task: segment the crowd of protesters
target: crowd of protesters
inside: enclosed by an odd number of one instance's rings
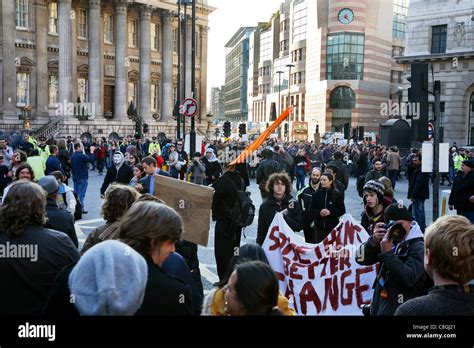
[[[279,290],[278,279],[268,263],[262,247],[275,214],[280,212],[293,231],[303,231],[307,243],[320,243],[337,226],[340,217],[346,213],[345,192],[353,175],[364,207],[360,222],[371,237],[362,246],[364,258],[356,261],[365,265],[380,264],[370,309],[370,315],[472,314],[474,310],[474,226],[474,201],[473,154],[453,146],[450,151],[450,172],[444,175],[452,189],[448,207],[456,208],[459,216],[445,216],[426,227],[424,204],[429,197],[430,175],[421,171],[421,151],[413,149],[403,157],[398,148],[356,143],[345,145],[267,141],[244,163],[230,165],[229,151],[238,154],[246,144],[236,142],[206,141],[198,152],[187,154],[182,140],[135,139],[128,137],[120,141],[100,139],[36,139],[28,135],[12,143],[0,137],[0,187],[2,198],[0,209],[0,245],[37,245],[36,261],[19,258],[0,258],[0,273],[7,276],[9,284],[0,288],[0,314],[43,314],[52,316],[113,315],[295,315],[287,300]],[[183,222],[179,214],[154,195],[156,174],[215,188],[211,217],[215,222],[215,256],[219,279],[214,290],[204,296],[196,244],[182,240]],[[242,230],[229,213],[238,200],[238,194],[250,185],[250,179],[256,179],[262,199],[258,215],[257,243],[240,246]],[[96,171],[105,178],[99,192],[103,200],[101,214],[106,222],[90,234],[80,251],[73,222],[88,212],[84,205],[90,171]],[[403,170],[408,180],[409,207],[395,200],[396,184]],[[386,224],[395,221],[407,231],[401,242],[390,239]],[[455,246],[460,249],[456,259],[448,255]],[[405,303],[400,307],[399,294],[404,295]]]

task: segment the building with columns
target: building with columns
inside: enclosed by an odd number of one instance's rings
[[[441,80],[441,116],[440,123],[444,142],[474,146],[474,0],[439,0],[433,1],[411,0],[407,20],[406,53],[396,59],[406,67],[406,76],[410,75],[410,68],[412,63],[427,63],[429,68],[429,90],[433,90],[431,71],[435,80]],[[433,119],[434,97],[429,94],[429,120]],[[404,98],[407,99],[408,82],[404,90]]]
[[[295,107],[289,118],[289,138],[302,126],[307,129],[306,138],[313,141],[313,134],[342,130],[344,124],[349,124],[350,128],[364,126],[364,130],[378,133],[380,124],[388,120],[388,116],[381,116],[381,103],[401,100],[402,79],[403,67],[393,58],[404,53],[405,21],[409,0],[320,0],[316,1],[302,0],[286,0],[281,3],[279,11],[272,16],[268,27],[259,31],[259,43],[258,66],[258,85],[255,94],[249,100],[249,121],[260,122],[265,126],[271,119],[272,108],[277,114],[289,105],[288,98]],[[266,45],[267,35],[271,38],[271,46],[277,49],[271,62],[264,62],[262,45]]]
[[[79,135],[101,136],[133,134],[135,125],[126,114],[131,100],[144,121],[149,124],[150,136],[164,131],[170,138],[175,136],[176,122],[172,115],[177,93],[178,55],[178,10],[176,1],[170,0],[10,0],[0,2],[0,16],[2,23],[0,31],[0,129],[7,134],[26,130],[44,132],[58,136]],[[208,5],[206,0],[197,0],[196,11],[196,44],[195,97],[199,104],[197,128],[206,127],[207,51],[208,16],[214,9]],[[182,84],[182,96],[191,98],[191,6],[188,6],[187,35],[180,40],[187,45],[186,85]]]

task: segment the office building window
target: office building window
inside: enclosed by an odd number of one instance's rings
[[[58,4],[54,2],[53,2],[48,5],[49,20],[49,24],[48,28],[50,34],[51,33],[57,34],[58,32],[57,28],[58,20]]]
[[[272,40],[273,38],[271,29],[261,33],[260,42],[260,62],[263,62],[268,60],[272,60]]]
[[[293,14],[293,42],[295,42],[306,39],[307,12],[307,7],[306,0],[296,0],[295,2]]]
[[[433,26],[432,29],[432,36],[431,53],[433,54],[446,53],[447,28],[447,25],[440,25],[438,26]]]
[[[392,33],[394,37],[401,39],[405,39],[406,25],[406,20],[408,9],[409,4],[409,0],[394,0],[393,16]]]
[[[113,42],[113,29],[114,31],[113,24],[113,16],[111,15],[105,15],[104,32],[104,42],[107,43],[112,44]]]
[[[129,46],[132,47],[136,47],[137,43],[137,20],[133,19],[132,19],[128,21],[128,26],[129,42]]]
[[[16,0],[15,5],[15,10],[16,14],[15,23],[17,28],[27,29],[28,27],[28,0]]]
[[[28,73],[17,73],[16,76],[17,77],[16,82],[16,98],[17,106],[24,106],[29,105],[30,89],[30,74]]]
[[[82,9],[78,9],[77,23],[78,37],[82,39],[87,39],[88,35],[87,11],[88,10]]]
[[[327,70],[326,75],[328,80],[363,80],[364,56],[364,35],[352,33],[342,32],[344,33],[330,34],[327,39],[327,45],[326,66]]]

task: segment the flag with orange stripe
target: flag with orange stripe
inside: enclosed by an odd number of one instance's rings
[[[259,148],[263,143],[280,125],[284,120],[288,118],[293,109],[293,106],[290,106],[280,114],[278,118],[249,146],[233,161],[228,166],[233,166],[239,163],[244,163],[247,158],[251,156],[251,154]]]

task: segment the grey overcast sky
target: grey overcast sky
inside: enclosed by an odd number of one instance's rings
[[[231,38],[240,27],[249,26],[257,26],[258,22],[264,22],[268,21],[273,13],[279,9],[282,0],[209,0],[208,4],[217,8],[209,17],[208,52],[208,59],[207,63],[208,71],[208,77],[207,84],[209,92],[212,87],[217,87],[225,84],[225,50],[224,46]],[[210,101],[210,93],[207,100]]]

